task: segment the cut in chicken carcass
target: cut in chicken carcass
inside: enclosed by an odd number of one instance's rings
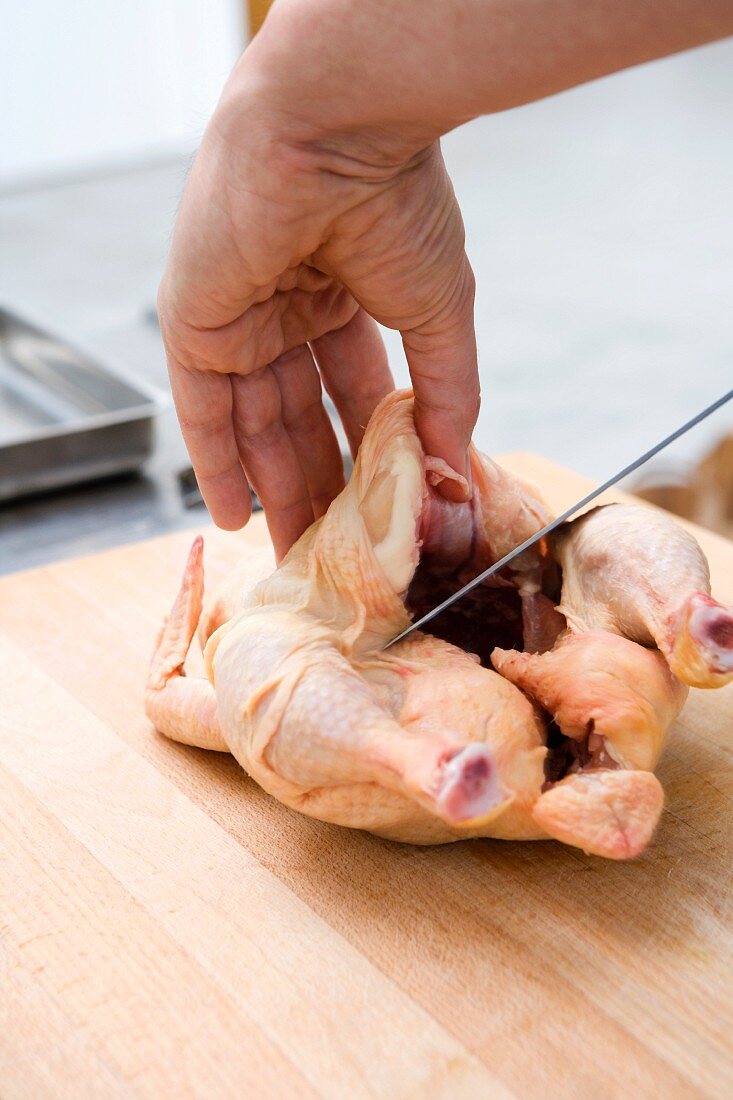
[[[383,646],[417,615],[541,528],[552,517],[536,490],[472,449],[472,501],[448,503],[434,489],[441,480],[459,476],[423,452],[414,429],[411,395],[402,392],[383,400],[368,428],[347,487],[269,576],[261,558],[242,562],[211,606],[202,614],[203,570],[200,539],[193,546],[181,590],[153,660],[146,699],[148,714],[162,733],[182,742],[232,752],[252,777],[283,803],[317,818],[419,844],[482,836],[511,839],[555,838],[612,859],[634,856],[646,845],[662,810],[663,792],[652,772],[666,732],[685,700],[687,682],[716,684],[733,677],[733,615],[710,598],[705,558],[690,536],[648,509],[610,506],[568,525],[552,544],[542,543],[434,622],[437,635],[415,634],[385,651]],[[199,622],[208,678],[193,681],[183,675],[184,655]],[[663,540],[663,566],[657,574],[650,566]]]

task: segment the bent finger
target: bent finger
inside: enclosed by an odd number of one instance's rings
[[[464,257],[464,263],[456,287],[444,307],[429,321],[402,333],[403,343],[415,394],[415,425],[426,453],[443,460],[466,478],[470,478],[467,450],[479,411],[480,393],[473,309],[474,295],[474,279],[468,260]],[[466,500],[466,493],[457,482],[445,478],[438,489],[449,499]]]
[[[304,471],[283,422],[281,392],[275,375],[269,366],[244,377],[232,376],[233,412],[234,429],[238,450],[244,469],[264,509],[278,562],[313,521],[314,515]]]
[[[324,407],[321,381],[310,348],[305,344],[279,357],[271,366],[281,392],[282,420],[304,473],[315,519],[323,514],[344,486],[344,476],[341,452],[331,421]]]
[[[395,388],[384,343],[376,323],[361,307],[347,324],[312,341],[312,347],[326,390],[332,399],[342,421],[352,454],[356,455],[367,424],[375,408],[384,397]]]
[[[174,401],[183,436],[203,499],[214,521],[219,527],[229,530],[237,530],[247,522],[251,514],[251,497],[248,483],[241,464],[234,431],[232,387],[229,377],[212,372],[190,371],[169,358],[169,374]]]

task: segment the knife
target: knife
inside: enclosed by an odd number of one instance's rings
[[[733,388],[614,475],[491,566],[487,568],[461,588],[413,623],[385,645],[386,650],[415,631],[422,628],[480,584],[500,571],[526,550],[533,546],[618,482],[636,470],[668,446],[712,414],[733,398]]]

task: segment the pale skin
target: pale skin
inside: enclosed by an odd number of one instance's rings
[[[313,817],[413,843],[440,843],[473,836],[520,840],[552,837],[610,859],[629,859],[645,849],[662,810],[663,790],[653,773],[666,733],[687,697],[687,684],[713,689],[733,681],[733,610],[711,597],[707,563],[697,542],[668,516],[634,505],[609,505],[571,522],[545,549],[531,552],[453,626],[453,638],[416,633],[386,650],[385,643],[408,624],[421,568],[430,591],[447,582],[452,587],[543,526],[550,514],[536,490],[472,448],[473,504],[449,503],[437,496],[438,477],[455,476],[424,453],[415,432],[412,396],[407,392],[389,395],[378,407],[366,431],[352,478],[327,513],[302,536],[277,570],[249,551],[204,613],[202,539],[195,539],[176,603],[160,635],[146,688],[146,713],[163,734],[180,742],[233,753],[251,777],[278,800]],[[498,646],[506,586],[516,589],[523,625],[521,649]],[[183,663],[198,623],[207,678],[186,677]],[[482,665],[469,649],[476,637],[488,644]],[[561,592],[553,579],[557,563],[563,567]]]
[[[234,530],[247,523],[251,508],[248,481],[262,501],[278,559],[344,487],[339,447],[322,402],[322,389],[331,394],[354,452],[375,406],[394,386],[376,321],[401,333],[415,394],[415,423],[424,450],[469,479],[446,479],[441,490],[448,499],[465,500],[471,491],[467,448],[479,409],[479,382],[473,314],[474,280],[465,252],[462,220],[438,146],[440,136],[472,118],[526,103],[624,68],[733,34],[733,0],[425,0],[276,0],[263,28],[237,64],[207,129],[183,196],[159,298],[160,318],[178,417],[204,499],[217,525]]]

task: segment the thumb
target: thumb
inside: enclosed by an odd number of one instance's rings
[[[473,308],[474,300],[474,276],[464,253],[463,269],[455,291],[434,317],[416,327],[401,333],[415,396],[415,420],[416,430],[427,455],[442,460],[466,479],[466,485],[446,477],[436,488],[447,500],[464,501],[470,498],[470,469],[467,452],[480,407],[480,392]]]

